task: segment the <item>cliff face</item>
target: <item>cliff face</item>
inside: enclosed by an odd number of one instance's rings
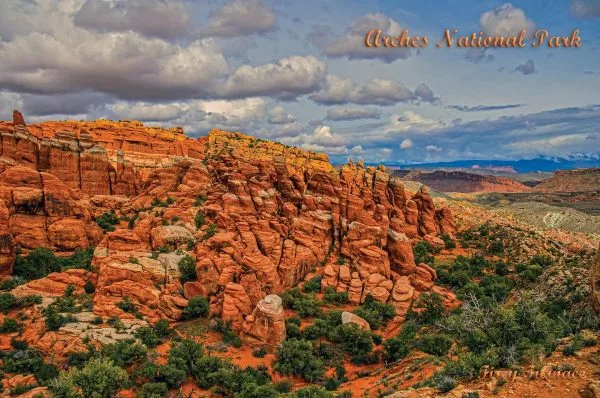
[[[117,122],[105,120],[84,121],[48,122],[26,126],[21,114],[15,110],[12,123],[0,121],[0,171],[8,165],[15,164],[23,165],[38,171],[51,173],[57,176],[72,189],[78,189],[90,195],[122,195],[131,196],[138,193],[143,182],[154,169],[171,166],[181,157],[201,159],[204,151],[203,145],[200,141],[187,138],[181,129],[166,129],[146,127],[139,122]]]
[[[94,260],[98,280],[94,301],[94,313],[107,316],[134,317],[116,306],[126,296],[150,319],[178,319],[189,298],[198,295],[210,297],[212,311],[231,321],[234,327],[251,329],[248,317],[265,296],[287,290],[318,268],[323,274],[322,286],[348,292],[352,303],[360,303],[370,294],[377,300],[395,304],[401,317],[421,291],[434,290],[441,294],[449,307],[457,302],[452,294],[434,285],[436,271],[413,261],[412,244],[420,239],[443,246],[439,234],[454,234],[455,224],[449,209],[437,209],[425,189],[410,197],[400,180],[389,175],[383,166],[376,168],[350,163],[338,171],[328,161],[327,156],[257,139],[243,134],[214,130],[198,141],[187,138],[177,130],[149,129],[138,123],[94,122],[52,122],[26,127],[16,114],[14,122],[1,124],[3,169],[0,175],[0,225],[8,224],[10,233],[0,237],[0,260],[10,257],[14,244],[29,248],[46,245],[62,251],[97,244]],[[92,220],[108,208],[129,219],[102,237]],[[194,258],[197,279],[181,284],[177,265],[186,253]]]
[[[540,192],[600,192],[600,168],[592,168],[588,169],[566,170],[557,171],[550,179],[544,181],[536,186],[533,190]]]
[[[438,170],[433,172],[411,172],[405,175],[402,179],[420,182],[438,191],[443,192],[477,193],[492,192],[524,192],[530,189],[522,183],[506,178],[489,175],[483,175],[459,171],[442,171]]]

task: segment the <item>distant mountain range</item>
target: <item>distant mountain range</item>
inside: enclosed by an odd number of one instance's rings
[[[557,170],[583,168],[600,167],[600,154],[592,155],[580,155],[567,158],[558,158],[540,157],[532,159],[512,160],[461,160],[445,162],[421,163],[406,164],[395,162],[386,162],[386,166],[401,168],[416,169],[458,168],[465,169],[488,169],[511,168],[519,173],[542,172],[553,172]]]

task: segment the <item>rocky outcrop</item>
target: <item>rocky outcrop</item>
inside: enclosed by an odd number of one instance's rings
[[[426,172],[414,171],[407,174],[403,175],[402,179],[419,182],[437,191],[442,192],[477,193],[494,192],[504,193],[515,192],[525,192],[530,190],[530,188],[518,181],[507,178],[490,175],[471,173],[464,171],[449,171],[438,170],[431,172]]]
[[[8,209],[11,240],[5,239],[3,263],[10,264],[11,244],[29,248],[44,246],[63,251],[97,244],[93,264],[98,273],[93,312],[100,315],[133,318],[116,305],[127,296],[140,312],[152,320],[162,317],[178,319],[188,299],[196,295],[209,296],[212,309],[239,329],[263,297],[286,290],[303,280],[311,270],[326,264],[336,290],[348,292],[351,303],[362,303],[368,294],[385,303],[400,295],[395,287],[399,277],[407,277],[416,291],[432,288],[430,275],[415,264],[411,246],[420,239],[439,245],[438,234],[455,232],[451,211],[436,208],[427,191],[423,190],[411,197],[405,190],[401,180],[390,176],[383,166],[376,168],[351,162],[337,171],[325,155],[260,140],[241,134],[215,130],[199,140],[187,139],[179,129],[166,130],[146,127],[137,122],[49,122],[27,126],[17,116],[12,123],[0,123],[2,156],[11,160],[0,175],[0,198]],[[108,209],[131,219],[103,237],[92,220]],[[197,280],[180,283],[177,261],[187,252],[195,259]],[[345,268],[333,264],[340,258],[344,259]]]
[[[282,301],[280,297],[276,295],[267,295],[264,299],[260,300],[253,312],[245,318],[242,328],[241,338],[247,343],[256,346],[264,346],[273,349],[280,343],[286,339],[286,329]]]
[[[0,231],[0,260],[4,270],[10,269],[12,254],[11,246],[17,245],[25,249],[32,249],[38,247],[47,247],[57,251],[69,252],[81,248],[96,245],[102,238],[102,232],[93,220],[89,205],[74,191],[67,186],[58,178],[52,174],[36,171],[26,166],[12,166],[0,173],[0,225],[7,226]]]
[[[368,322],[364,319],[357,315],[350,312],[344,311],[341,315],[342,324],[349,324],[347,323],[355,324],[360,328],[365,330],[369,330],[370,332],[370,326]]]
[[[594,192],[598,193],[600,189],[600,168],[589,168],[587,169],[563,170],[556,171],[552,177],[535,186],[534,190],[538,192],[552,193],[563,192]]]
[[[118,195],[133,196],[141,190],[145,180],[154,170],[172,165],[184,158],[203,159],[203,144],[198,141],[185,137],[181,128],[166,129],[147,127],[136,121],[126,121],[116,122],[104,120],[90,121],[42,122],[38,124],[26,125],[23,116],[15,110],[12,123],[0,121],[0,158],[43,172],[54,174],[72,189],[78,189],[90,195]]]
[[[590,267],[590,277],[591,299],[592,305],[596,312],[600,313],[600,247],[593,262]]]

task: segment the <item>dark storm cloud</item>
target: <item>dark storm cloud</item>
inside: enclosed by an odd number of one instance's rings
[[[113,98],[105,94],[89,92],[77,92],[75,93],[52,95],[46,95],[24,94],[21,97],[23,102],[22,109],[26,115],[40,116],[57,115],[82,114],[89,113],[93,108],[101,106],[108,102],[112,102]]]

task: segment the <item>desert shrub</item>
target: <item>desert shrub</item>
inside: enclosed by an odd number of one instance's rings
[[[111,360],[106,358],[96,358],[91,360],[82,369],[73,369],[68,372],[61,373],[58,379],[52,381],[49,387],[54,397],[62,398],[87,397],[111,397],[116,396],[116,392],[123,387],[128,380],[127,372],[123,369],[113,364]]]
[[[166,319],[161,319],[155,323],[153,327],[155,332],[159,337],[160,338],[168,337],[172,333],[172,329],[170,328],[169,323]]]
[[[262,358],[267,354],[267,350],[264,346],[260,346],[262,347],[255,348],[252,353],[253,356],[258,358]]]
[[[433,265],[434,261],[434,257],[430,254],[434,252],[432,245],[424,241],[419,241],[413,248],[413,253],[416,264],[424,263],[429,265]]]
[[[15,296],[11,293],[3,293],[1,294],[0,295],[0,311],[5,312],[7,312],[17,306],[17,300]]]
[[[116,303],[116,306],[126,313],[130,313],[135,314],[138,310],[136,305],[132,302],[128,296],[125,296],[122,300],[122,301]]]
[[[441,296],[438,294],[433,292],[431,293],[424,293],[420,294],[417,300],[413,304],[413,306],[407,314],[407,319],[411,319],[421,324],[432,325],[437,321],[442,319],[446,311]]]
[[[101,357],[108,358],[114,365],[121,367],[126,367],[146,357],[146,349],[141,345],[132,339],[127,339],[103,346],[100,352]]]
[[[286,320],[286,332],[287,338],[298,338],[302,337],[302,332],[300,329],[301,320],[299,317],[295,316],[287,319]]]
[[[312,385],[314,386],[309,386],[301,388],[290,394],[290,398],[331,398],[335,397],[335,395],[321,387]]]
[[[308,293],[315,293],[320,292],[321,288],[321,283],[322,277],[321,275],[317,275],[309,280],[309,281],[305,282],[302,287],[303,292]]]
[[[153,328],[149,327],[141,327],[136,330],[135,335],[143,344],[150,348],[156,347],[159,343],[159,338]]]
[[[168,364],[169,364],[185,371],[187,375],[191,374],[196,365],[197,362],[203,357],[204,353],[203,345],[190,339],[184,339],[173,346],[169,352],[168,359]]]
[[[210,308],[208,300],[206,297],[196,296],[191,298],[188,302],[187,306],[183,310],[183,315],[184,319],[192,319],[201,317],[205,317],[208,315]]]
[[[73,321],[72,317],[66,316],[61,314],[56,305],[52,304],[42,311],[45,319],[45,326],[48,331],[53,331],[58,330],[62,326],[67,323]]]
[[[211,238],[218,233],[217,225],[215,224],[210,224],[208,228],[207,228],[203,237],[203,240],[206,240]]]
[[[324,315],[316,320],[302,331],[302,335],[303,337],[311,340],[323,337],[330,339],[335,328],[342,323],[341,320],[341,311],[329,311]]]
[[[202,195],[197,195],[194,202],[194,206],[198,207],[204,204],[208,198],[207,197]]]
[[[316,317],[321,315],[322,313],[320,306],[321,303],[314,297],[304,297],[294,302],[294,309],[300,316],[304,318],[309,317]]]
[[[92,355],[93,354],[88,351],[82,351],[78,352],[70,352],[67,358],[67,364],[71,367],[75,367],[80,368],[84,366],[91,357]]]
[[[419,338],[415,346],[420,350],[427,353],[434,355],[442,356],[447,354],[451,347],[453,342],[452,338],[446,335],[442,334],[437,334],[434,333],[430,334],[426,334],[420,337]]]
[[[348,292],[337,292],[333,287],[329,286],[324,290],[323,300],[325,303],[338,306],[348,304]]]
[[[96,219],[96,224],[105,232],[114,231],[115,229],[114,225],[117,225],[119,222],[119,220],[115,213],[111,211],[104,213]]]
[[[332,340],[337,343],[345,352],[349,354],[354,363],[364,363],[368,362],[368,355],[373,351],[373,343],[370,331],[360,328],[357,324],[351,323],[347,323],[337,326],[335,329],[332,336]]]
[[[128,229],[133,229],[135,225],[135,223],[139,217],[139,212],[136,212],[128,221]]]
[[[167,364],[159,367],[158,370],[157,380],[159,380],[167,384],[168,388],[177,388],[182,384],[186,377],[186,372],[184,369],[180,369],[175,366],[171,364]]]
[[[274,383],[273,384],[273,385],[276,390],[277,391],[282,394],[289,393],[293,387],[293,383],[288,380],[282,380]]]
[[[495,265],[495,271],[496,275],[503,276],[508,275],[510,271],[509,268],[508,263],[507,263],[503,261],[498,261]]]
[[[453,378],[446,376],[444,377],[443,377],[437,382],[436,386],[439,391],[444,394],[449,392],[455,388],[457,383],[456,382]]]
[[[58,260],[63,270],[77,268],[82,269],[91,270],[91,265],[93,258],[94,248],[92,247],[76,250],[71,256],[65,257],[57,257]]]
[[[52,365],[45,363],[42,353],[36,350],[27,349],[23,350],[8,351],[4,356],[3,361],[2,370],[7,373],[22,374],[34,374],[39,383],[43,385],[47,384],[48,381],[58,376],[58,369]]]
[[[180,274],[180,281],[183,283],[196,280],[197,278],[195,261],[193,257],[186,254],[178,263],[178,267]]]
[[[396,314],[394,306],[389,304],[381,303],[373,299],[371,295],[368,295],[362,305],[354,310],[354,313],[367,321],[372,329],[375,330],[379,329],[381,326],[385,326],[389,320],[393,319]]]
[[[15,332],[19,330],[19,325],[17,321],[13,318],[5,317],[0,325],[0,333],[11,333]]]
[[[194,218],[194,223],[197,229],[199,229],[204,225],[206,221],[205,216],[203,212],[199,210],[196,214]]]
[[[338,366],[343,362],[344,358],[344,351],[336,345],[320,341],[317,343],[313,344],[313,353],[320,359],[321,359],[326,367]]]
[[[276,357],[274,369],[283,375],[291,375],[300,376],[309,381],[313,381],[321,379],[324,374],[324,365],[321,359],[313,354],[313,348],[311,342],[303,340],[289,339],[279,345],[276,352]]]
[[[223,369],[231,366],[230,362],[223,358],[211,356],[205,356],[198,359],[194,365],[192,372],[197,384],[202,388],[207,389],[211,387],[222,380],[220,372]]]
[[[146,383],[140,388],[136,394],[137,398],[160,398],[165,396],[168,392],[168,387],[166,383],[162,382],[152,382],[150,383]]]
[[[394,362],[404,358],[409,354],[413,347],[413,343],[416,335],[419,329],[419,325],[414,321],[406,320],[400,332],[394,337],[383,342],[384,352],[384,357],[387,362]]]
[[[86,294],[93,294],[95,291],[95,286],[91,280],[87,280],[85,284],[84,285],[84,290]]]
[[[231,326],[231,321],[224,321],[218,318],[214,326],[214,330],[222,334],[223,338],[223,342],[228,345],[233,346],[239,348],[242,344],[241,340]]]
[[[446,249],[448,250],[453,249],[456,247],[456,243],[455,242],[450,235],[446,234],[442,234],[441,238],[444,242],[445,248]]]
[[[60,261],[49,248],[36,248],[30,252],[26,257],[18,256],[16,258],[13,270],[13,275],[29,280],[38,279],[44,277],[50,273],[55,272],[59,272],[61,269]]]

